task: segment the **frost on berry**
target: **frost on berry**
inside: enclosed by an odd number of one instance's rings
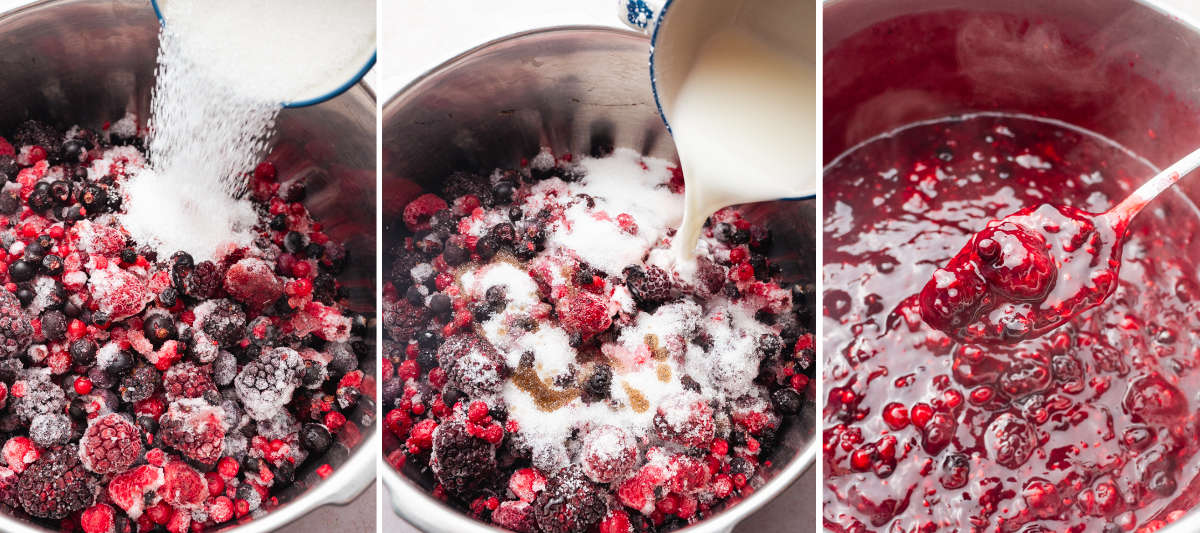
[[[467,497],[492,482],[491,478],[495,476],[497,466],[495,454],[495,447],[484,439],[472,436],[463,422],[446,422],[437,426],[433,433],[432,453],[430,464],[434,474],[448,493]]]
[[[94,472],[101,474],[111,474],[123,471],[140,458],[143,449],[140,432],[137,427],[123,415],[116,413],[111,413],[92,420],[79,443],[80,460],[85,467]]]
[[[135,520],[141,516],[145,509],[146,503],[145,495],[155,493],[163,484],[165,479],[163,469],[152,465],[141,465],[114,477],[109,483],[107,489],[108,495],[113,504],[117,505],[131,518]]]
[[[17,390],[19,384],[24,388],[23,394],[19,395],[13,394],[13,401],[16,413],[22,422],[29,423],[36,416],[42,414],[54,414],[64,412],[67,403],[66,396],[62,389],[51,381],[48,369],[38,369],[27,372],[25,379],[14,384],[13,388]]]
[[[94,502],[93,487],[96,480],[81,465],[74,447],[64,446],[49,451],[25,470],[17,484],[17,493],[22,506],[31,516],[58,520],[89,506]]]
[[[224,285],[226,291],[235,299],[252,309],[262,309],[278,300],[283,294],[283,283],[274,272],[274,268],[265,261],[257,258],[245,258],[234,264],[225,274]]]
[[[226,430],[223,408],[216,406],[212,406],[200,399],[188,398],[172,402],[159,420],[159,434],[165,444],[177,450],[187,457],[200,463],[211,464],[221,457]]]
[[[208,495],[208,486],[203,476],[194,469],[182,461],[175,460],[168,463],[163,467],[164,479],[162,486],[158,490],[159,495],[168,503],[176,508],[196,510],[201,508],[204,501]]]
[[[99,310],[106,314],[109,320],[118,320],[130,317],[140,312],[154,296],[147,289],[145,281],[129,271],[120,269],[113,263],[108,263],[106,268],[93,270],[90,274],[88,288],[92,298],[97,304]]]
[[[58,413],[36,415],[32,420],[29,427],[29,437],[40,446],[46,448],[67,443],[71,436],[71,420],[67,415]]]
[[[437,355],[440,366],[454,386],[473,397],[487,397],[499,391],[505,376],[505,364],[503,358],[487,340],[472,334],[459,334],[448,339],[438,348]]]
[[[0,357],[12,357],[25,351],[32,344],[33,334],[33,328],[29,317],[22,308],[18,299],[10,292],[4,289],[0,289]]]
[[[229,299],[207,300],[194,309],[196,320],[195,324],[196,328],[204,332],[208,337],[222,346],[229,346],[243,337],[247,317],[241,306]]]
[[[198,366],[193,363],[185,361],[174,365],[163,374],[163,387],[166,393],[168,401],[173,401],[186,398],[201,398],[211,392],[216,392],[216,388],[210,376],[212,372],[210,366]]]
[[[545,488],[533,503],[534,517],[541,531],[549,533],[585,533],[600,522],[607,513],[607,505],[599,487],[590,481],[583,475],[578,466],[571,466],[561,470],[549,479]]]
[[[579,453],[583,471],[591,480],[600,483],[608,483],[621,478],[635,466],[638,454],[635,437],[626,429],[610,425],[604,425],[591,430],[584,438]]]
[[[234,381],[236,393],[243,403],[248,414],[256,420],[270,419],[276,412],[289,402],[296,387],[300,382],[300,372],[304,366],[302,358],[294,349],[278,347],[264,352],[254,361],[245,365]]]
[[[704,447],[714,438],[715,428],[712,409],[701,395],[686,391],[667,396],[659,405],[653,421],[655,430],[659,437],[668,441],[693,447]]]

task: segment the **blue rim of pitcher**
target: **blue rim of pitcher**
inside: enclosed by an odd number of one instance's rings
[[[365,64],[348,80],[331,91],[322,95],[313,98],[292,102],[285,102],[281,105],[285,108],[296,108],[305,107],[318,104],[329,100],[343,93],[359,82],[376,64],[377,52],[373,52]],[[158,0],[150,0],[156,16],[162,25],[166,23],[158,4]]]
[[[651,34],[649,63],[650,77],[654,101],[661,119],[666,127],[669,133],[673,133],[669,122],[667,118],[659,95],[655,65],[655,54],[658,35],[667,12],[675,0],[666,0],[654,21],[654,28]],[[639,0],[636,0],[630,3],[629,14],[646,13],[652,12],[647,5]],[[777,201],[799,201],[816,199],[815,191],[813,194],[794,197],[781,198]]]

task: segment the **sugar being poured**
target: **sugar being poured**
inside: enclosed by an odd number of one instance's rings
[[[233,247],[248,246],[254,238],[253,227],[258,218],[250,202],[244,199],[248,185],[247,175],[263,157],[274,135],[275,120],[284,102],[302,98],[323,87],[357,56],[369,55],[374,46],[374,3],[367,0],[333,3],[311,0],[288,1],[172,0],[160,2],[167,23],[161,29],[148,139],[148,164],[131,172],[123,187],[126,200],[121,222],[135,239],[166,255],[182,249],[199,260],[214,259]]]

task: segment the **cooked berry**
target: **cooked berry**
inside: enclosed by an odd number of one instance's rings
[[[41,458],[28,467],[20,477],[16,489],[22,508],[32,516],[55,520],[64,518],[73,512],[80,511],[91,505],[94,500],[93,487],[96,482],[82,465],[77,455],[77,450],[71,446],[62,446],[44,453]]]

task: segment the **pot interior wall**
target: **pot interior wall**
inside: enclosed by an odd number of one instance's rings
[[[408,201],[425,192],[437,191],[442,180],[457,170],[489,174],[495,167],[514,168],[546,145],[558,153],[603,153],[615,146],[635,149],[645,155],[677,161],[672,142],[660,119],[650,88],[647,65],[648,41],[642,36],[623,31],[572,28],[538,33],[489,45],[463,55],[405,89],[383,109],[384,273],[389,272],[392,258],[387,253],[402,245],[407,232],[399,216]],[[786,265],[786,276],[795,281],[812,283],[815,270],[815,202],[767,202],[745,206],[748,217],[756,221],[770,221],[776,240],[775,259]],[[815,425],[811,408],[801,418],[781,431],[773,466],[764,474],[767,479],[799,455],[813,439]],[[410,461],[401,474],[424,491],[433,488],[429,474]],[[430,498],[428,505],[445,505]]]
[[[0,131],[11,131],[26,119],[38,119],[64,129],[76,124],[96,130],[132,111],[144,127],[154,81],[158,22],[147,0],[62,0],[41,3],[0,16],[0,95]],[[302,176],[307,177],[306,205],[332,238],[345,243],[351,259],[341,277],[351,309],[368,315],[374,325],[376,244],[375,101],[369,91],[359,86],[320,106],[285,110],[280,114],[272,157],[285,184]],[[339,433],[340,444],[333,447],[322,460],[306,462],[307,468],[297,472],[297,483],[277,496],[283,505],[322,479],[311,470],[325,462],[337,468],[374,429],[374,403],[365,400],[350,418],[350,430]],[[360,367],[371,376],[368,387],[372,392],[376,365],[374,335],[369,333],[369,356],[360,361]]]

